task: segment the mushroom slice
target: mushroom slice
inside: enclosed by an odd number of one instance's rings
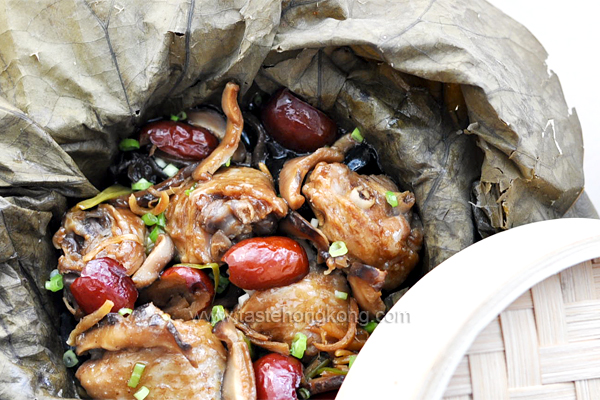
[[[145,290],[141,293],[141,302],[151,301],[175,319],[190,320],[202,314],[211,304],[215,293],[214,285],[208,275],[201,270],[183,265],[176,265],[164,271],[160,278]]]
[[[194,126],[207,129],[220,140],[223,140],[225,136],[227,127],[227,122],[223,115],[217,111],[207,107],[197,110],[192,110],[187,112],[187,123]]]
[[[352,289],[353,295],[361,309],[368,312],[372,318],[383,315],[385,311],[385,305],[381,298],[381,292],[387,273],[371,266],[356,262],[351,265],[348,271],[347,279]]]
[[[287,216],[287,217],[280,221],[279,228],[288,234],[301,239],[305,239],[310,241],[313,243],[320,253],[327,253],[329,248],[329,241],[321,231],[316,228],[296,211],[291,211]]]
[[[195,368],[199,362],[191,351],[191,346],[183,341],[170,316],[150,303],[135,310],[128,318],[116,313],[111,313],[94,328],[76,336],[74,342],[77,354],[81,354],[87,351],[99,348],[110,351],[116,351],[128,348],[164,348],[174,352],[182,353]]]
[[[171,238],[165,234],[159,234],[155,246],[142,265],[135,273],[132,277],[133,282],[138,289],[140,289],[150,285],[158,278],[159,274],[163,269],[171,260],[174,256],[175,252],[174,244]]]
[[[256,400],[257,396],[255,379],[253,366],[248,347],[244,339],[244,335],[237,329],[231,320],[228,318],[217,323],[212,331],[218,338],[226,343],[228,348],[228,358],[222,388],[222,395],[224,400]]]
[[[244,123],[241,111],[237,101],[237,96],[239,92],[239,86],[232,82],[228,82],[224,90],[222,97],[222,107],[224,112],[227,117],[226,133],[219,145],[208,157],[203,160],[193,173],[193,179],[197,181],[202,180],[207,180],[224,164],[234,155],[240,141]]]
[[[329,392],[340,388],[345,378],[345,375],[331,375],[333,376],[323,377],[308,380],[308,382],[302,387],[306,387],[309,391],[311,395],[315,395],[321,393]]]
[[[301,189],[304,179],[310,170],[314,168],[318,163],[323,162],[331,163],[334,162],[342,162],[344,159],[344,153],[335,147],[321,147],[313,153],[309,155],[295,158],[290,160],[285,163],[280,173],[279,180],[279,189],[282,196],[285,199],[292,210],[296,210],[304,204],[305,200],[301,193]]]

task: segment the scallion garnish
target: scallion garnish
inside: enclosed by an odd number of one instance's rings
[[[189,196],[194,189],[195,191],[195,189],[197,185],[197,183],[194,183],[190,188],[185,190],[184,192],[186,196]]]
[[[159,234],[163,233],[163,231],[160,227],[156,226],[155,227],[152,231],[149,236],[149,239],[155,244],[158,237]]]
[[[309,390],[303,387],[298,389],[298,393],[303,400],[306,400],[310,398],[311,394]]]
[[[156,216],[151,213],[147,213],[142,216],[142,220],[147,226],[151,226],[155,225],[158,221],[158,220],[157,216]]]
[[[140,180],[132,184],[132,190],[137,191],[142,191],[147,189],[154,185],[150,182],[144,178],[141,178]]]
[[[318,228],[319,224],[318,219],[316,218],[312,218],[310,222],[311,224],[314,228]]]
[[[122,151],[129,151],[133,150],[138,149],[140,148],[140,144],[138,140],[129,138],[127,138],[122,140],[119,144],[119,149]]]
[[[303,358],[307,345],[307,336],[300,332],[295,334],[293,339],[290,351],[291,355],[299,359]]]
[[[349,365],[348,363],[349,368],[351,368],[356,359],[357,356],[355,355],[351,355],[353,356],[349,356]]]
[[[45,282],[45,289],[53,292],[57,292],[63,289],[64,285],[63,283],[63,279],[62,275],[57,271],[59,270],[53,270],[50,275],[50,279],[49,280]]]
[[[166,226],[166,218],[163,212],[156,216],[157,218],[157,222],[156,224],[160,227],[164,229]]]
[[[346,300],[348,297],[348,293],[336,290],[335,291],[335,297],[339,299]]]
[[[385,194],[386,199],[388,203],[389,204],[393,207],[397,207],[398,205],[398,201],[397,197],[395,193],[390,191],[387,191]]]
[[[84,200],[80,202],[76,205],[76,208],[83,210],[89,209],[105,201],[109,200],[131,193],[131,188],[127,188],[123,186],[119,185],[114,185],[107,188],[95,196],[89,199]]]
[[[224,307],[221,305],[217,305],[212,308],[211,315],[211,322],[212,326],[214,326],[220,321],[226,318],[226,313]]]
[[[134,395],[134,397],[138,400],[143,400],[147,397],[150,392],[150,391],[146,386],[142,386]]]
[[[166,167],[167,165],[167,163],[162,159],[158,157],[155,157],[154,159],[156,163],[161,169]]]
[[[329,250],[329,254],[333,257],[337,257],[342,256],[348,253],[348,250],[345,243],[342,241],[334,241],[330,246]]]
[[[225,164],[222,164],[226,167],[229,167],[231,164],[231,157],[229,158],[228,159]]]
[[[163,171],[167,176],[172,177],[176,175],[179,171],[179,170],[176,166],[172,164],[168,164],[163,170]]]
[[[63,357],[63,361],[66,367],[71,368],[77,365],[78,363],[78,359],[76,355],[73,350],[69,350],[64,353]]]
[[[355,128],[351,134],[351,137],[356,141],[360,143],[362,143],[364,140],[363,136],[361,135],[360,131],[357,126],[357,128]]]
[[[122,308],[117,312],[122,316],[131,315],[133,311],[131,308]]]
[[[371,321],[369,322],[362,328],[370,334],[374,331],[378,324],[378,323],[374,321]]]
[[[128,382],[128,386],[132,388],[136,388],[138,385],[142,375],[146,366],[145,364],[141,363],[136,363],[134,367],[130,378]]]
[[[178,121],[187,119],[187,115],[186,113],[182,111],[176,115],[171,115],[171,120],[176,122]]]
[[[325,367],[323,367],[318,370],[317,371],[317,375],[320,375],[324,372],[329,372],[336,375],[347,375],[347,371],[341,370],[337,368]]]

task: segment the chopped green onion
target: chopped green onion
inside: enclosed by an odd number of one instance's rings
[[[130,378],[128,382],[128,386],[132,388],[136,388],[138,385],[142,375],[146,366],[145,364],[141,363],[136,363],[134,367]]]
[[[374,331],[378,324],[378,323],[374,321],[371,321],[362,328],[370,334]]]
[[[143,400],[147,397],[150,392],[150,391],[146,386],[142,386],[134,395],[134,397],[138,400]]]
[[[317,376],[317,373],[320,368],[328,366],[330,364],[331,360],[330,358],[325,358],[321,359],[317,357],[306,369],[305,372],[305,378],[307,379],[311,379]]]
[[[302,387],[298,389],[298,392],[300,396],[303,400],[306,400],[310,398],[311,394],[309,390],[305,388]]]
[[[229,167],[231,164],[231,157],[229,158],[228,159],[225,164],[222,164],[226,167]]]
[[[166,167],[167,165],[167,163],[162,159],[158,157],[154,157],[156,158],[154,159],[156,163],[161,169]]]
[[[311,224],[314,228],[318,228],[319,224],[318,219],[316,218],[312,218],[310,222]]]
[[[220,276],[220,272],[219,265],[216,263],[202,264],[180,263],[173,266],[175,267],[186,267],[198,269],[203,270],[201,269],[206,269],[210,268],[212,271],[214,281],[214,285],[218,292],[220,285],[220,278],[225,278]],[[227,284],[229,281],[227,278]],[[223,287],[222,291],[225,289]]]
[[[89,199],[79,202],[76,206],[77,209],[84,210],[89,209],[105,201],[110,200],[130,193],[133,191],[130,189],[120,185],[114,185],[107,188],[95,196]]]
[[[132,190],[137,191],[142,191],[147,189],[152,186],[153,186],[153,183],[150,182],[144,178],[141,178],[140,180],[132,184]]]
[[[220,321],[226,318],[226,313],[224,307],[221,305],[217,305],[212,308],[211,315],[211,322],[212,326],[214,326]]]
[[[133,310],[130,308],[121,308],[118,312],[121,316],[130,315],[132,314]]]
[[[398,205],[398,200],[394,192],[388,191],[385,194],[386,199],[388,203],[389,204],[393,207],[397,207]]]
[[[246,343],[247,344],[251,360],[254,356],[254,349],[252,344],[248,338],[244,335],[244,340]]]
[[[50,279],[54,277],[55,276],[59,275],[60,273],[58,269],[55,269],[51,271],[50,275]]]
[[[182,111],[176,115],[171,115],[171,120],[176,122],[178,121],[187,119],[187,115],[186,113]]]
[[[335,297],[339,299],[346,300],[348,297],[348,293],[336,290],[335,291]]]
[[[150,226],[155,225],[158,221],[158,220],[157,216],[156,216],[151,213],[147,213],[142,216],[142,221],[146,224],[144,225]]]
[[[223,293],[227,288],[230,282],[228,278],[226,276],[220,275],[220,279],[216,280],[218,281],[218,283],[216,287],[216,292],[219,294]]]
[[[179,171],[179,170],[176,166],[172,164],[168,164],[163,170],[163,171],[167,176],[172,177],[176,175]]]
[[[343,241],[334,241],[330,246],[329,250],[329,254],[333,257],[337,257],[342,256],[348,253],[348,249]]]
[[[156,226],[152,231],[149,236],[149,239],[155,244],[158,237],[159,234],[163,233],[163,231],[160,227]]]
[[[356,359],[357,356],[355,355],[353,355],[349,357],[349,368],[351,368]]]
[[[361,135],[360,131],[357,126],[357,128],[355,128],[351,134],[351,137],[356,141],[360,143],[362,143],[364,140],[363,136]]]
[[[323,367],[318,370],[317,371],[317,375],[321,375],[322,373],[327,371],[336,375],[347,375],[347,371],[342,370],[335,368],[327,367]]]
[[[307,336],[300,332],[295,334],[293,339],[290,351],[291,355],[299,359],[303,358],[307,345]]]
[[[63,357],[63,361],[66,367],[71,368],[77,365],[79,361],[76,355],[73,350],[69,350],[64,353]]]
[[[189,196],[193,190],[195,190],[197,183],[195,183],[188,189],[187,189],[184,191],[186,196]]]
[[[138,140],[129,138],[122,140],[119,145],[119,149],[122,151],[129,151],[133,150],[138,149],[140,148],[140,144]]]
[[[61,274],[60,273],[56,274],[51,272],[51,276],[49,280],[45,282],[45,289],[53,292],[57,292],[63,289],[64,285],[63,282],[63,278]]]
[[[157,225],[162,228],[164,229],[166,226],[166,218],[163,211],[163,213],[161,213],[157,216]]]

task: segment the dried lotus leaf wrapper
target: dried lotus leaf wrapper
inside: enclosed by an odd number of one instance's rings
[[[379,4],[341,1],[310,2],[263,0],[171,0],[167,2],[51,1],[0,0],[0,188],[0,292],[1,296],[0,333],[3,396],[15,399],[75,397],[74,380],[62,365],[58,315],[51,295],[41,288],[50,271],[55,268],[57,256],[49,242],[56,227],[47,225],[52,211],[55,223],[65,209],[65,196],[83,199],[94,195],[117,152],[119,140],[132,134],[147,119],[208,101],[218,101],[225,82],[238,81],[244,94],[255,81],[271,93],[282,83],[328,113],[348,130],[359,124],[367,141],[374,143],[386,161],[386,171],[415,190],[426,236],[427,266],[433,266],[473,242],[481,230],[490,226],[492,231],[565,214],[593,215],[593,208],[573,204],[583,188],[582,141],[577,115],[569,113],[556,77],[547,73],[545,51],[527,30],[483,0],[404,0]],[[450,121],[440,117],[435,101],[441,98],[443,85],[427,83],[422,80],[460,83],[472,124],[466,134],[457,135]],[[286,77],[276,71],[289,67]],[[474,219],[471,203],[478,210]]]

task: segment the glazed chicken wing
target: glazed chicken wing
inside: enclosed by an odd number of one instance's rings
[[[422,242],[422,233],[420,228],[415,226],[411,209],[414,203],[414,196],[409,192],[399,193],[395,184],[387,178],[380,176],[368,176],[360,175],[352,171],[344,164],[323,162],[318,164],[310,175],[302,190],[319,222],[319,228],[331,242],[342,241],[346,244],[350,256],[363,263],[370,265],[387,272],[383,289],[393,289],[401,283],[418,262],[418,255]],[[386,192],[393,192],[398,204],[393,208],[386,199]]]
[[[306,354],[310,356],[318,353],[314,343],[321,343],[321,332],[320,327],[328,323],[334,324],[338,331],[344,332],[348,331],[349,311],[349,301],[335,297],[335,291],[348,293],[348,287],[342,274],[334,273],[325,276],[322,272],[313,271],[300,281],[290,285],[257,292],[253,293],[243,305],[234,310],[232,317],[258,333],[266,335],[273,341],[291,344],[296,333],[301,332],[308,337]]]
[[[270,176],[265,172],[250,168],[240,167],[219,170],[210,180],[196,183],[195,186],[188,186],[173,196],[166,212],[167,223],[166,230],[174,242],[181,261],[185,263],[207,263],[219,261],[224,253],[236,242],[256,234],[265,235],[274,232],[278,220],[287,214],[287,206],[282,198],[277,197]]]
[[[87,262],[95,258],[108,257],[118,261],[126,270],[128,275],[132,275],[142,264],[145,259],[145,249],[144,245],[146,232],[145,226],[142,220],[128,209],[114,207],[108,204],[101,204],[96,209],[88,211],[78,210],[71,210],[64,217],[62,226],[53,237],[53,242],[55,247],[63,250],[64,255],[59,258],[58,270],[63,274],[71,271],[80,272]]]
[[[171,320],[163,313],[151,304],[140,309],[136,309],[131,316],[122,317],[117,314],[110,314],[98,327],[80,335],[77,341],[78,352],[94,349],[113,349],[117,351],[105,351],[101,357],[88,360],[78,369],[76,376],[91,397],[98,399],[131,399],[136,391],[144,385],[150,390],[151,398],[158,399],[221,399],[221,384],[225,369],[226,353],[221,343],[212,332],[210,324],[203,320],[193,320],[189,321]],[[127,384],[136,363],[146,364],[137,388],[130,388]]]

